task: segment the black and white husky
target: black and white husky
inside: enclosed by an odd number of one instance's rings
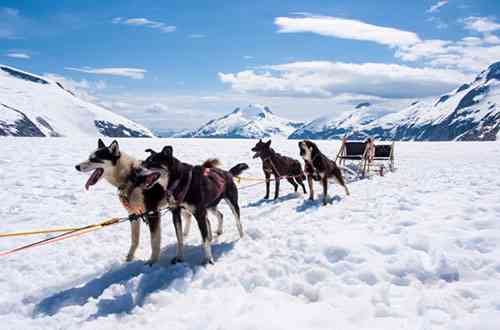
[[[299,141],[298,143],[300,154],[305,162],[305,173],[306,173],[309,186],[310,200],[314,200],[314,195],[313,180],[321,182],[323,189],[323,204],[326,205],[328,197],[328,179],[332,178],[341,186],[345,189],[346,195],[350,195],[349,191],[346,185],[340,169],[335,162],[336,161],[331,160],[320,151],[316,144],[308,140]]]
[[[108,146],[99,138],[97,149],[91,153],[88,159],[75,166],[77,171],[84,172],[92,172],[85,185],[87,190],[98,182],[103,178],[109,183],[118,189],[120,200],[129,214],[141,214],[147,209],[153,210],[158,209],[159,200],[163,199],[165,193],[160,183],[150,187],[146,193],[143,185],[137,185],[134,179],[142,168],[141,161],[134,158],[121,151],[116,140]],[[151,237],[151,257],[147,263],[151,264],[155,262],[159,259],[161,239],[160,222],[160,217],[159,212],[153,212],[147,216]],[[126,257],[127,262],[133,260],[139,243],[140,235],[140,221],[131,221],[131,245]],[[190,223],[191,214],[183,212],[182,216]],[[190,227],[187,224],[184,234],[187,235]]]
[[[233,178],[249,168],[247,164],[241,163],[226,171],[217,167],[219,162],[215,159],[211,159],[199,166],[195,166],[182,162],[173,156],[173,150],[172,146],[166,146],[159,153],[149,149],[150,155],[142,164],[147,170],[145,175],[146,189],[155,189],[156,182],[162,182],[162,186],[166,188],[166,193],[164,199],[160,204],[166,203],[171,206],[177,241],[177,253],[172,263],[183,261],[183,238],[182,231],[181,210],[186,210],[195,217],[201,233],[205,258],[205,263],[214,263],[211,250],[212,233],[207,216],[208,211],[213,214],[219,219],[217,234],[222,233],[222,226],[223,214],[216,208],[223,198],[230,207],[234,216],[240,237],[244,236],[240,218],[240,211],[238,201],[238,190]]]

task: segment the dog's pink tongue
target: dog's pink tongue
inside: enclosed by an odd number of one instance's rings
[[[102,169],[97,169],[93,171],[91,175],[87,181],[85,185],[85,189],[88,190],[90,186],[94,185],[98,180],[102,174]]]

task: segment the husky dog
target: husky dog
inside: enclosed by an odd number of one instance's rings
[[[118,142],[115,140],[108,146],[99,138],[97,149],[91,153],[87,160],[75,166],[77,171],[84,172],[92,172],[85,185],[87,190],[98,182],[102,178],[118,189],[120,201],[127,210],[129,214],[141,214],[148,210],[156,210],[156,212],[151,212],[147,215],[151,236],[151,246],[152,250],[150,260],[146,263],[151,264],[158,260],[160,251],[160,216],[158,210],[158,202],[163,199],[165,192],[160,183],[151,186],[146,192],[143,185],[134,182],[141,170],[141,161],[135,159],[120,150]],[[140,233],[140,221],[131,221],[131,245],[126,258],[127,262],[133,260],[139,243]],[[183,217],[190,223],[190,214],[183,211]],[[185,236],[190,229],[186,226]]]
[[[271,143],[271,140],[265,143],[259,140],[257,144],[250,150],[255,152],[253,159],[261,157],[264,174],[266,179],[266,192],[265,199],[269,199],[270,181],[271,174],[273,174],[275,178],[275,193],[274,197],[276,200],[279,196],[280,179],[285,176],[288,182],[293,185],[295,192],[298,190],[298,183],[302,188],[305,195],[306,189],[304,184],[305,176],[299,161],[289,157],[284,156],[276,152],[270,147]]]
[[[185,209],[195,217],[201,233],[205,258],[205,263],[214,263],[211,251],[212,234],[206,212],[212,212],[219,220],[217,234],[222,233],[223,214],[216,208],[223,198],[230,207],[235,218],[240,237],[244,236],[240,218],[240,211],[238,203],[238,189],[232,177],[239,175],[248,168],[247,164],[241,163],[226,171],[218,168],[218,160],[210,159],[200,166],[194,166],[180,161],[173,156],[173,146],[165,146],[160,153],[150,149],[146,150],[151,155],[141,164],[149,171],[146,175],[147,189],[159,181],[164,183],[167,192],[165,198],[169,205],[177,205],[172,207],[173,221],[177,239],[177,254],[171,263],[183,262],[183,241],[181,215],[181,210]]]
[[[313,180],[321,181],[323,188],[323,205],[326,205],[328,194],[328,179],[333,177],[337,183],[345,188],[346,195],[350,195],[349,191],[344,181],[341,171],[334,161],[331,160],[321,153],[316,144],[308,140],[298,142],[300,153],[305,162],[305,173],[306,171],[309,187],[310,195],[309,199],[314,200]]]

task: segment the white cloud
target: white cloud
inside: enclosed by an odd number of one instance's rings
[[[11,53],[7,53],[5,56],[13,58],[22,59],[29,59],[32,57],[29,54],[17,52],[9,52]]]
[[[370,41],[389,46],[397,46],[413,44],[421,41],[416,33],[389,27],[379,26],[370,24],[357,20],[325,16],[306,16],[304,17],[279,17],[275,18],[275,23],[278,27],[278,33],[288,33],[309,32],[319,34],[325,36],[329,36],[346,39]]]
[[[489,38],[467,37],[457,42],[438,40],[425,40],[417,44],[399,48],[395,54],[396,57],[409,62],[423,61],[428,65],[436,67],[454,68],[466,72],[477,73],[500,59],[500,46],[490,44],[495,44],[496,38]],[[488,43],[491,45],[484,45]]]
[[[144,75],[147,71],[143,69],[135,68],[92,68],[88,67],[80,68],[69,67],[65,67],[66,70],[76,71],[79,72],[95,74],[99,75],[103,75],[120,76],[129,78],[134,79],[143,79]]]
[[[286,64],[265,66],[254,70],[248,70],[235,73],[219,73],[219,79],[224,83],[229,84],[234,91],[241,93],[271,96],[281,96],[327,98],[346,93],[369,95],[392,98],[421,97],[439,94],[450,90],[471,77],[460,72],[451,70],[427,68],[414,68],[396,64],[368,63],[360,64],[322,61],[311,61],[309,62],[295,62]]]
[[[465,28],[474,31],[484,33],[489,32],[493,32],[497,30],[500,30],[500,24],[494,21],[494,20],[487,17],[482,17],[472,16],[474,17],[469,17],[464,19],[463,21],[465,25]]]
[[[441,7],[442,7],[448,4],[448,1],[446,0],[443,0],[439,1],[430,7],[427,11],[427,13],[434,13],[439,11]]]
[[[148,18],[127,18],[117,17],[112,19],[112,24],[120,24],[134,26],[141,26],[156,29],[163,33],[170,33],[176,31],[176,26],[166,24],[162,22],[146,19]]]
[[[160,103],[156,102],[145,107],[144,111],[148,113],[149,114],[155,115],[160,114],[164,114],[168,112],[169,108],[167,105]]]
[[[500,38],[495,35],[491,34],[486,34],[484,37],[484,41],[490,44],[500,44]]]
[[[103,89],[108,88],[106,82],[101,80],[97,81],[91,81],[84,79],[80,80],[76,80],[62,76],[58,74],[51,73],[47,73],[42,76],[48,79],[61,84],[64,88],[80,98],[92,102],[96,102],[99,98],[95,95]]]
[[[189,34],[188,37],[193,39],[197,39],[204,38],[207,36],[203,34]]]
[[[382,27],[354,20],[343,19],[334,17],[312,16],[306,13],[302,13],[302,17],[291,18],[287,17],[279,17],[275,19],[275,23],[279,28],[279,32],[287,33],[300,32],[311,32],[326,36],[358,40],[367,40],[391,47],[395,50],[395,57],[408,62],[421,62],[418,64],[430,66],[434,68],[456,69],[469,73],[476,73],[492,63],[500,59],[500,51],[498,46],[500,39],[492,33],[500,28],[500,25],[490,18],[480,17],[470,17],[462,20],[467,29],[483,33],[483,38],[469,37],[459,41],[454,41],[434,39],[425,40],[420,38],[416,33],[387,27]]]

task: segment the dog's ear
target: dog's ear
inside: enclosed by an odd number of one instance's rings
[[[109,149],[113,156],[118,157],[120,156],[119,144],[118,143],[116,140],[112,140],[114,141],[110,144]]]
[[[262,139],[259,139],[259,143],[262,143]]]
[[[162,154],[168,157],[169,158],[171,158],[173,154],[173,147],[171,146],[165,146],[162,150]]]
[[[266,147],[269,147],[270,146],[272,141],[270,139],[269,141],[265,143]]]
[[[151,154],[155,154],[157,153],[153,150],[149,148],[144,151]]]
[[[103,140],[99,138],[98,141],[98,148],[100,149],[105,147],[105,143],[102,141]]]

